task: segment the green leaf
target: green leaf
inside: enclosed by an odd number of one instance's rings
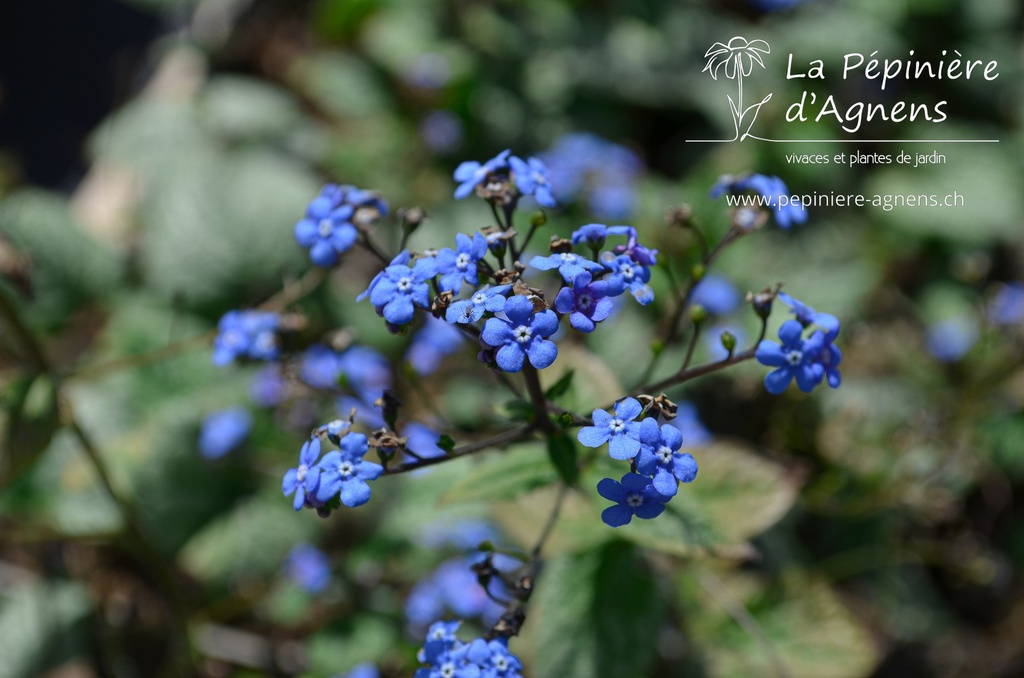
[[[492,456],[479,462],[463,477],[452,485],[441,497],[441,503],[450,503],[480,501],[496,501],[514,499],[540,487],[554,483],[558,480],[558,473],[552,465],[543,459],[538,445],[523,445],[503,453]]]
[[[85,651],[90,644],[88,630],[82,623],[91,610],[90,596],[82,585],[61,581],[54,581],[47,584],[26,584],[6,590],[0,598],[0,669],[0,678],[20,678],[24,676],[39,676]]]
[[[14,383],[4,408],[8,412],[3,433],[3,447],[0,451],[0,490],[7,488],[22,472],[31,467],[49,445],[60,424],[58,414],[56,389],[51,380],[44,376],[26,378]]]
[[[545,391],[545,395],[547,399],[552,401],[558,399],[567,393],[571,386],[575,372],[570,369]]]
[[[549,458],[557,471],[563,483],[567,485],[574,485],[579,477],[579,469],[577,460],[578,452],[575,439],[563,432],[553,434],[548,438],[547,449]]]
[[[599,548],[574,556],[557,557],[548,563],[533,599],[535,610],[531,615],[535,630],[527,626],[527,633],[535,636],[536,654],[534,665],[536,678],[591,678],[595,676],[613,676],[623,678],[646,676],[654,659],[656,637],[661,625],[663,610],[662,597],[657,586],[634,547],[622,541],[614,541]]]

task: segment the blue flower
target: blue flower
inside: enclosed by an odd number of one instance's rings
[[[315,388],[330,390],[338,388],[342,371],[339,356],[333,349],[321,344],[317,344],[310,347],[303,353],[300,368],[300,375],[303,381]]]
[[[508,169],[508,158],[511,151],[507,149],[483,164],[476,161],[467,161],[460,164],[454,172],[453,177],[460,184],[453,195],[457,200],[469,196],[477,186],[486,180],[489,175],[503,169]]]
[[[279,317],[276,313],[251,310],[249,311],[230,311],[221,318],[218,325],[218,333],[214,340],[212,360],[214,365],[225,365],[238,358],[247,358],[255,360],[275,360],[278,355],[278,346],[276,332],[279,326]]]
[[[628,236],[627,245],[617,245],[613,250],[615,255],[628,255],[635,263],[648,267],[656,264],[656,257],[658,250],[652,250],[638,243],[638,237],[636,229],[627,225],[624,229]]]
[[[722,176],[709,192],[712,199],[716,199],[726,192],[740,193],[746,191],[752,191],[760,195],[765,199],[763,205],[774,209],[776,221],[781,228],[788,230],[793,224],[807,222],[807,213],[804,207],[795,197],[790,195],[789,190],[780,177],[757,174],[752,174],[738,179],[730,176]],[[786,205],[780,204],[780,197],[786,197]]]
[[[643,305],[650,304],[654,297],[653,291],[646,283],[650,280],[651,274],[647,267],[634,261],[630,256],[624,254],[614,257],[607,253],[602,258],[602,263],[610,272],[606,279],[608,283],[609,295],[616,296],[629,289],[636,300]]]
[[[571,241],[573,245],[577,245],[584,241],[591,250],[600,250],[603,246],[607,237],[611,235],[628,235],[633,229],[628,226],[615,226],[609,227],[603,224],[594,223],[585,225],[573,232],[571,236]]]
[[[780,345],[768,340],[762,340],[755,352],[758,363],[777,368],[765,376],[765,386],[770,393],[777,395],[785,391],[794,378],[798,386],[803,392],[809,392],[820,383],[825,374],[825,368],[821,361],[833,357],[831,350],[825,351],[829,343],[822,332],[816,331],[807,339],[802,338],[803,326],[797,320],[787,320],[779,330]]]
[[[546,257],[534,256],[529,263],[529,265],[540,270],[549,270],[557,268],[566,283],[572,283],[580,273],[586,271],[597,272],[602,270],[602,265],[570,252],[552,254]]]
[[[1014,325],[1024,322],[1024,283],[1014,282],[1001,287],[991,301],[988,311],[989,319],[993,324],[1005,326]]]
[[[520,678],[522,669],[522,663],[517,657],[509,652],[507,645],[507,638],[502,637],[492,640],[476,639],[470,643],[467,653],[468,659],[478,665],[482,671],[481,678]]]
[[[668,421],[667,425],[677,428],[681,433],[683,438],[690,447],[704,446],[711,442],[712,435],[703,424],[699,417],[695,406],[691,403],[683,401],[677,404],[676,417]]]
[[[633,210],[636,199],[636,183],[643,170],[643,164],[638,156],[630,150],[588,133],[571,133],[562,137],[546,152],[541,156],[547,167],[554,198],[563,203],[582,197],[588,201],[590,210],[603,219],[621,219],[627,217]]]
[[[791,308],[797,320],[805,327],[814,323],[828,332],[838,332],[840,325],[839,320],[834,316],[830,314],[817,312],[811,307],[783,292],[778,292],[777,297],[785,304]]]
[[[288,470],[283,477],[282,490],[285,496],[294,494],[293,507],[297,512],[304,505],[307,494],[314,495],[320,486],[320,467],[316,464],[320,454],[321,446],[319,438],[313,438],[305,443],[301,449],[298,467]]]
[[[532,301],[524,296],[513,296],[505,301],[503,310],[508,319],[491,318],[486,321],[481,336],[482,341],[489,346],[497,348],[496,361],[499,367],[506,372],[518,372],[523,368],[524,360],[528,357],[532,366],[538,369],[546,368],[553,363],[557,356],[557,346],[546,338],[558,330],[558,318],[554,312],[546,309],[535,313]]]
[[[402,326],[412,321],[415,307],[430,308],[430,289],[429,280],[437,274],[437,264],[433,258],[418,259],[412,268],[402,264],[390,265],[385,269],[383,277],[377,280],[370,295],[370,301],[387,322],[393,325]]]
[[[643,408],[637,400],[628,396],[614,405],[614,416],[602,410],[594,410],[592,414],[594,425],[581,428],[578,434],[578,441],[588,447],[596,448],[608,442],[609,446],[609,453],[612,458],[623,460],[630,459],[636,456],[640,449],[640,423],[634,421],[641,413]]]
[[[592,276],[590,272],[584,271],[575,278],[572,287],[563,287],[555,298],[555,310],[564,315],[569,314],[570,324],[579,331],[587,333],[591,332],[595,329],[596,323],[608,318],[614,306],[612,299],[608,297],[608,283],[604,281],[591,282]]]
[[[350,433],[340,440],[340,451],[332,451],[326,454],[320,462],[321,475],[320,486],[316,493],[317,499],[322,502],[327,502],[340,494],[341,503],[352,508],[365,504],[370,498],[371,490],[365,481],[378,479],[383,473],[383,467],[375,463],[364,461],[363,457],[368,449],[366,436],[358,433]]]
[[[603,511],[601,517],[603,522],[612,527],[616,527],[628,524],[634,516],[643,519],[653,519],[663,512],[668,498],[659,493],[654,487],[651,478],[628,472],[619,483],[610,478],[603,479],[598,483],[597,490],[602,497],[616,503]]]
[[[403,436],[407,438],[406,449],[421,458],[428,458],[445,456],[446,452],[437,445],[440,435],[439,433],[427,426],[418,422],[409,422],[403,429]]]
[[[325,589],[330,580],[330,564],[327,556],[313,545],[305,543],[301,543],[292,548],[288,556],[285,567],[288,578],[303,590],[309,593],[318,593]]]
[[[439,368],[442,359],[463,347],[466,337],[452,325],[427,314],[424,327],[415,334],[405,356],[405,360],[413,369],[418,374],[425,376],[433,373]]]
[[[542,160],[532,157],[525,161],[513,155],[509,160],[514,176],[517,190],[524,195],[533,195],[538,204],[550,208],[556,207],[557,203],[551,191],[548,169]]]
[[[198,444],[199,450],[203,457],[210,459],[220,458],[237,447],[245,440],[251,429],[253,421],[252,416],[247,410],[241,407],[232,408],[212,413],[205,418],[201,426]]]
[[[694,289],[691,296],[691,303],[701,305],[710,315],[727,315],[736,309],[740,302],[740,295],[735,286],[727,279],[716,274],[706,274]]]
[[[338,358],[338,367],[349,388],[367,402],[372,402],[381,395],[383,391],[391,386],[392,380],[391,367],[386,357],[378,351],[368,346],[360,345],[353,345],[344,351]]]
[[[684,438],[679,429],[666,424],[659,429],[655,419],[645,419],[641,424],[640,430],[641,448],[636,460],[636,468],[639,474],[646,476],[653,476],[653,488],[664,497],[673,497],[677,492],[677,483],[691,483],[697,475],[697,465],[691,454],[679,452]]]
[[[354,225],[368,229],[382,217],[388,215],[388,205],[376,191],[360,189],[350,185],[341,186],[343,193],[343,202],[352,207],[353,213],[351,220]]]
[[[973,318],[961,316],[944,320],[933,324],[927,328],[925,338],[926,348],[931,355],[941,362],[949,363],[958,361],[971,349],[978,339],[978,327]]]
[[[439,251],[436,258],[441,290],[458,293],[464,281],[474,286],[478,284],[477,262],[487,254],[487,239],[477,231],[472,238],[462,233],[456,234],[456,251],[446,247]]]
[[[338,260],[338,256],[352,247],[358,238],[358,233],[351,220],[354,211],[352,206],[343,203],[344,190],[336,185],[330,184],[323,187],[319,195],[311,201],[307,207],[305,218],[296,223],[294,230],[295,241],[302,247],[309,250],[310,257],[314,264],[324,267],[334,265]]]
[[[281,403],[287,395],[288,389],[288,383],[283,376],[279,364],[269,364],[254,375],[249,387],[249,398],[259,407],[268,408],[273,407]]]
[[[414,626],[421,628],[430,621],[449,611],[463,619],[481,617],[486,622],[497,621],[504,609],[489,597],[472,570],[473,558],[455,558],[444,562],[428,577],[414,586],[405,604],[405,615]],[[497,594],[492,585],[492,593]]]
[[[481,318],[485,312],[495,313],[503,310],[505,301],[505,295],[511,289],[512,285],[503,285],[492,287],[488,285],[475,292],[470,299],[460,300],[453,302],[446,311],[446,319],[448,323],[468,323],[475,322]]]
[[[370,296],[378,283],[386,277],[386,269],[376,274],[369,284],[367,289],[356,297],[356,301],[360,302],[364,299]],[[408,250],[403,250],[390,261],[389,266],[404,265],[410,261],[411,255]]]

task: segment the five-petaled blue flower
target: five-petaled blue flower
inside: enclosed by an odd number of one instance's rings
[[[555,310],[564,315],[569,314],[570,325],[579,331],[587,333],[591,332],[595,329],[596,323],[608,318],[614,306],[612,299],[608,297],[608,283],[604,281],[591,282],[593,277],[589,271],[583,271],[577,275],[571,287],[563,287],[555,298]]]
[[[292,548],[287,559],[285,567],[288,578],[303,590],[309,593],[318,593],[324,590],[330,581],[330,563],[326,555],[313,545],[306,543],[301,543]]]
[[[683,439],[681,432],[678,428],[666,424],[659,429],[656,420],[648,418],[643,421],[640,428],[641,449],[637,457],[636,467],[639,474],[646,476],[653,476],[653,488],[664,497],[673,497],[677,492],[678,482],[689,483],[695,479],[698,469],[696,462],[691,454],[679,452]]]
[[[370,301],[390,324],[401,326],[413,321],[414,307],[430,308],[430,289],[429,280],[437,274],[437,261],[432,258],[424,258],[416,261],[412,268],[402,264],[392,264],[385,269],[383,277],[377,278],[371,285]]]
[[[487,239],[477,231],[472,238],[462,233],[456,234],[456,249],[444,248],[438,252],[436,258],[441,290],[458,293],[464,280],[474,286],[478,284],[477,262],[487,254]]]
[[[788,230],[793,224],[807,222],[807,212],[802,203],[790,194],[789,190],[780,177],[758,174],[752,174],[745,177],[737,178],[729,176],[722,176],[710,190],[710,197],[715,200],[727,191],[737,193],[752,191],[762,196],[770,208],[774,211],[776,221],[781,228]],[[782,204],[781,197],[787,204]]]
[[[825,369],[821,362],[823,351],[826,347],[826,337],[822,332],[816,331],[807,339],[802,338],[803,326],[796,320],[787,320],[779,330],[781,345],[768,340],[762,340],[755,352],[757,360],[762,364],[777,368],[765,376],[765,386],[770,393],[777,395],[785,391],[794,378],[798,386],[803,392],[809,392],[820,383],[825,373]]]
[[[242,407],[235,407],[212,413],[205,418],[201,426],[198,444],[199,450],[203,457],[210,459],[218,459],[237,447],[245,440],[252,427],[253,419],[248,410]]]
[[[446,320],[450,323],[468,323],[475,322],[481,318],[485,312],[495,313],[503,310],[505,301],[505,294],[511,289],[511,285],[503,285],[492,287],[488,285],[475,292],[471,298],[453,302],[446,311]]]
[[[338,260],[338,256],[353,247],[359,234],[350,221],[354,211],[352,206],[344,203],[345,189],[336,185],[330,184],[323,187],[319,195],[311,201],[307,207],[305,217],[296,224],[294,230],[295,239],[300,246],[309,250],[310,257],[314,264],[324,267],[334,265]]]
[[[252,310],[246,311],[230,311],[221,318],[218,325],[218,333],[214,340],[212,360],[214,365],[225,365],[240,357],[258,360],[275,360],[278,355],[278,346],[276,334],[280,320],[276,313]]]
[[[580,443],[588,447],[596,448],[607,442],[609,446],[609,453],[612,458],[623,460],[630,459],[636,456],[640,450],[640,423],[634,421],[641,413],[643,408],[637,400],[628,396],[614,405],[614,416],[604,410],[594,410],[592,414],[594,425],[581,428],[577,436]]]
[[[557,268],[566,283],[572,283],[580,273],[586,271],[597,272],[602,270],[602,265],[570,252],[552,254],[546,257],[534,256],[529,263],[529,265],[540,270],[549,270]]]
[[[476,639],[470,643],[467,654],[469,660],[479,666],[482,671],[481,678],[517,678],[521,675],[522,663],[517,657],[509,652],[507,645],[507,638],[501,637],[493,640]]]
[[[320,486],[316,492],[317,499],[322,502],[328,502],[340,493],[341,504],[353,508],[364,504],[370,499],[371,491],[366,481],[378,479],[383,474],[383,467],[376,463],[364,461],[363,457],[368,449],[366,436],[359,433],[350,433],[340,440],[340,451],[331,451],[324,456],[319,465],[321,472]]]
[[[305,443],[301,449],[298,467],[288,470],[283,477],[282,490],[285,496],[294,494],[293,507],[297,512],[304,505],[307,494],[314,495],[320,486],[320,468],[317,464],[317,460],[320,454],[321,446],[319,438],[313,438]]]
[[[535,313],[532,301],[524,296],[513,296],[505,301],[503,308],[507,320],[495,317],[487,320],[480,337],[486,345],[499,349],[496,353],[496,362],[504,372],[517,372],[521,370],[527,357],[534,368],[541,369],[546,368],[553,363],[557,356],[557,346],[546,338],[558,330],[558,318],[554,312],[548,309]]]
[[[603,246],[608,235],[628,235],[633,229],[628,226],[615,226],[609,227],[603,224],[594,223],[582,226],[571,234],[571,241],[573,245],[577,245],[584,241],[591,250],[600,250]]]
[[[511,151],[507,149],[482,164],[476,161],[466,161],[461,163],[454,172],[453,177],[460,184],[453,195],[457,200],[469,196],[477,186],[486,180],[488,176],[495,172],[509,167],[508,160]]]
[[[605,280],[609,283],[609,295],[616,296],[629,289],[636,300],[644,306],[652,302],[654,297],[653,291],[646,283],[650,280],[651,274],[649,268],[635,261],[628,255],[624,254],[614,257],[607,252],[602,258],[604,265],[610,272]]]
[[[557,202],[552,194],[547,166],[538,158],[532,157],[525,161],[513,155],[509,160],[514,176],[517,189],[522,195],[533,195],[538,204],[550,208],[557,207]]]
[[[784,303],[791,308],[797,320],[805,327],[815,324],[829,332],[838,332],[840,325],[839,320],[834,316],[830,314],[817,312],[811,307],[783,292],[778,292],[777,297]]]
[[[665,511],[665,503],[669,499],[654,488],[651,478],[628,472],[619,483],[610,478],[601,479],[597,487],[599,494],[604,498],[616,503],[612,506],[607,508],[602,513],[602,520],[612,528],[628,524],[634,516],[643,519],[653,519]]]

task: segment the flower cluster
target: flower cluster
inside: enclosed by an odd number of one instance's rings
[[[368,229],[380,218],[387,215],[388,207],[381,197],[373,192],[359,189],[353,186],[329,184],[322,188],[318,196],[308,204],[304,218],[297,222],[294,228],[295,241],[303,248],[308,250],[311,261],[318,266],[328,267],[338,263],[340,255],[351,249],[358,239],[358,228]]]
[[[362,460],[368,449],[368,441],[365,435],[358,433],[346,433],[347,424],[339,421],[323,426],[325,434],[341,449],[329,451],[320,459],[321,445],[320,437],[316,436],[307,441],[301,448],[298,467],[286,471],[282,481],[282,490],[285,496],[293,495],[293,508],[297,511],[304,507],[317,509],[321,513],[327,513],[339,503],[352,508],[363,505],[370,499],[371,491],[367,482],[379,478],[384,470],[381,465]]]
[[[557,204],[553,195],[546,165],[540,159],[531,157],[526,160],[511,155],[511,150],[506,150],[486,162],[468,161],[461,163],[454,172],[454,179],[460,184],[453,195],[457,199],[465,198],[475,191],[479,196],[501,205],[513,205],[522,196],[531,196],[543,207],[554,208]]]
[[[592,417],[594,425],[583,427],[578,434],[578,439],[584,446],[597,448],[607,443],[612,459],[630,461],[632,470],[617,481],[608,477],[600,481],[597,487],[599,495],[615,503],[603,511],[602,520],[612,528],[630,523],[634,516],[643,519],[653,519],[665,511],[665,505],[677,492],[678,484],[692,482],[697,474],[697,465],[692,455],[680,451],[683,440],[680,429],[666,424],[659,428],[656,418],[652,417],[637,421],[644,409],[636,399],[628,397],[614,404],[614,414],[601,410],[594,410]]]
[[[280,325],[280,317],[275,313],[264,311],[248,310],[246,311],[230,311],[221,318],[218,325],[218,332],[214,340],[212,362],[221,367],[238,359],[245,359],[269,361],[277,358],[279,353],[277,333]]]
[[[479,638],[465,644],[454,635],[461,622],[456,620],[447,622],[439,621],[432,624],[427,634],[425,643],[417,655],[420,662],[428,665],[415,671],[414,678],[521,678],[522,664],[518,658],[509,652],[506,638],[490,640]]]
[[[796,319],[784,322],[778,333],[781,344],[763,339],[757,347],[755,355],[759,363],[776,368],[765,376],[765,387],[771,393],[777,395],[783,393],[794,379],[801,391],[810,392],[825,379],[832,388],[838,388],[842,379],[838,369],[843,354],[833,343],[838,334],[840,325],[838,319],[833,315],[817,312],[802,302],[780,292],[777,297],[792,309]],[[817,326],[808,337],[804,337],[804,330],[813,326]]]
[[[561,202],[568,202],[579,197],[586,199],[589,209],[600,218],[621,219],[628,217],[633,211],[636,200],[636,183],[643,170],[643,163],[633,151],[588,133],[570,133],[560,138],[542,157],[549,170],[555,198]]]

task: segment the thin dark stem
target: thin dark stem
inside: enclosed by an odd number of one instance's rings
[[[681,370],[684,371],[688,368],[691,362],[697,342],[701,333],[701,328],[699,325],[695,327],[689,343],[686,355]]]
[[[536,369],[527,361],[524,365],[523,372],[524,378],[534,411],[534,417],[537,428],[546,434],[554,430],[551,422],[547,414],[547,400],[544,392],[539,380],[539,375]]]
[[[563,503],[568,491],[568,486],[564,484],[560,484],[555,504],[549,517],[536,543],[531,551],[531,572],[535,574],[540,555],[544,545],[552,532],[557,522]]]
[[[360,243],[370,252],[384,264],[389,265],[393,257],[387,257],[370,238],[368,233],[361,232],[361,236]]]
[[[534,431],[534,425],[524,425],[514,429],[511,429],[479,441],[455,448],[451,453],[444,456],[427,458],[420,461],[403,463],[386,469],[383,475],[395,475],[412,471],[473,454],[489,448],[500,448],[517,441],[529,439]]]
[[[683,369],[675,374],[656,382],[646,385],[634,390],[637,394],[658,392],[666,388],[684,383],[698,377],[724,369],[733,365],[753,358],[755,354],[755,348],[751,348],[734,354],[727,359],[712,363],[708,363],[689,369]]]
[[[531,224],[531,227],[526,236],[523,242],[518,254],[520,257],[526,249],[535,233],[539,227]],[[516,257],[518,260],[518,256]]]

